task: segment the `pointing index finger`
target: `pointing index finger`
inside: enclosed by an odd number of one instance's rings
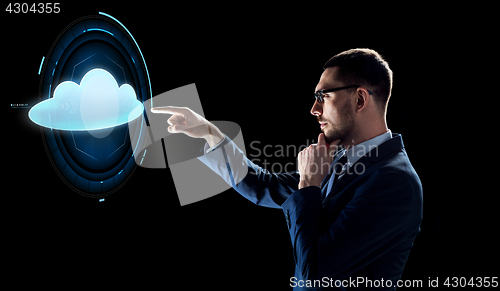
[[[164,114],[178,114],[184,116],[187,111],[185,108],[172,106],[165,106],[163,107],[155,107],[151,108],[151,112],[155,113]]]
[[[318,137],[318,146],[321,145],[326,145],[325,136],[324,138],[324,133],[320,133]]]

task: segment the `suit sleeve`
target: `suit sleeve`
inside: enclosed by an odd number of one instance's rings
[[[320,219],[322,211],[321,191],[319,187],[312,186],[303,188],[293,193],[282,205],[289,227],[295,261],[298,269],[305,280],[311,280],[320,279],[325,276],[333,278],[344,278],[354,274],[390,250],[399,242],[402,234],[408,222],[414,197],[413,189],[403,174],[394,172],[374,175],[354,192],[353,197],[332,224],[321,230]]]
[[[214,148],[210,149],[206,145],[204,150],[209,152],[197,158],[220,176],[239,193],[244,197],[257,205],[274,208],[280,208],[282,203],[297,189],[299,180],[298,172],[294,172],[279,174],[272,173],[251,162],[232,140],[226,136],[224,140]]]

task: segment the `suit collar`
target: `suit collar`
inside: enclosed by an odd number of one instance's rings
[[[382,159],[390,153],[400,151],[404,149],[404,146],[401,135],[397,133],[392,133],[392,138],[383,143],[379,146],[368,153],[365,157],[368,156],[370,160],[371,161],[376,162]]]
[[[354,164],[362,157],[372,150],[379,146],[392,137],[392,133],[389,129],[388,131],[373,138],[353,146],[346,151],[347,158],[350,165]]]
[[[370,166],[371,163],[375,163],[379,161],[388,155],[394,152],[398,152],[404,149],[404,146],[401,135],[397,133],[391,133],[392,137],[377,147],[373,149],[359,159],[357,163],[353,165],[353,167],[360,163],[364,164],[366,168]]]

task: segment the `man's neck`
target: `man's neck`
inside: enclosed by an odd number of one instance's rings
[[[353,137],[351,137],[346,140],[341,142],[341,145],[347,150],[352,147],[356,145],[366,141],[374,138],[375,137],[387,132],[388,130],[387,123],[386,125],[385,121],[378,126],[368,126],[363,129],[359,130],[358,134],[357,134]]]

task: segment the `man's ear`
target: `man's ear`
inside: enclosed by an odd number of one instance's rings
[[[361,87],[358,87],[356,91],[356,98],[357,96],[356,103],[356,111],[360,111],[366,108],[368,104],[371,100],[371,97],[367,90]]]

